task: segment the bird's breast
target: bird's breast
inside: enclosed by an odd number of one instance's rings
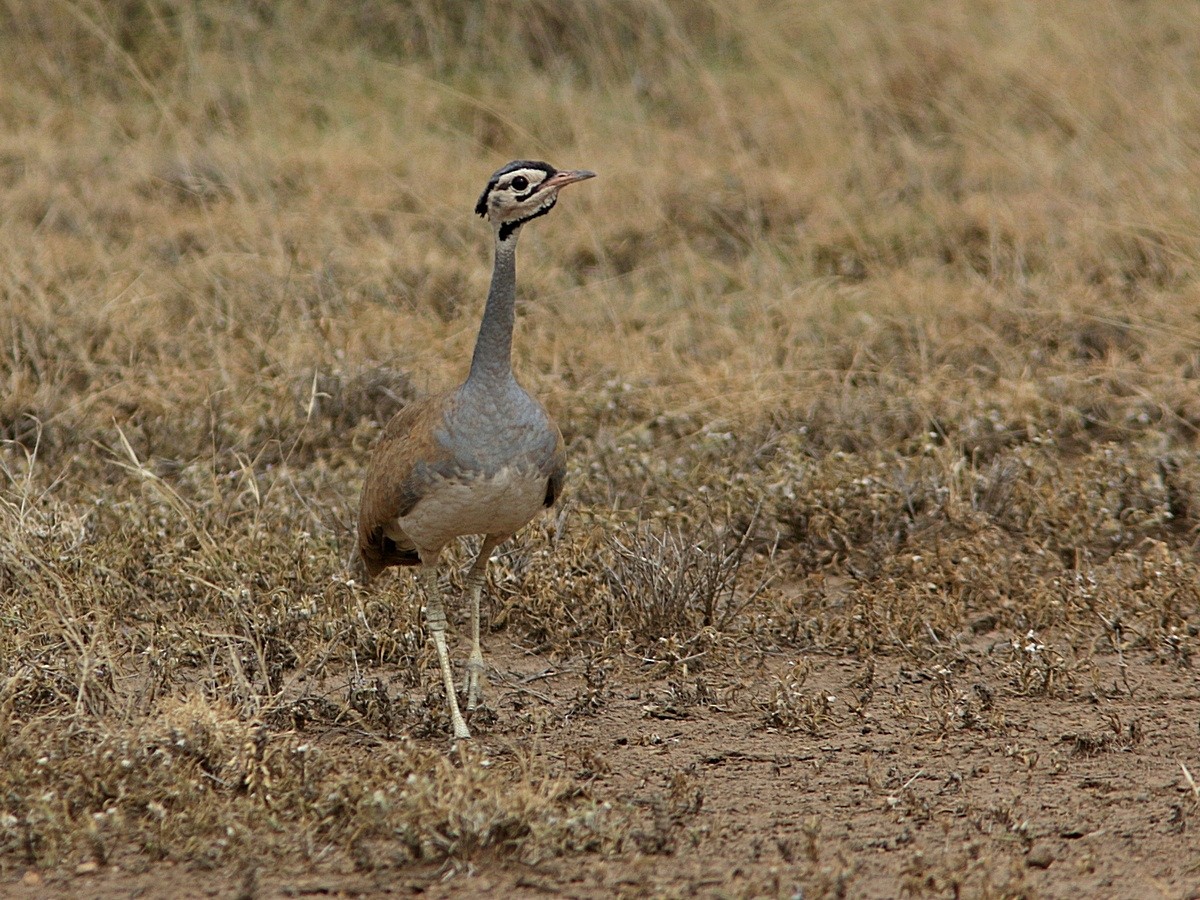
[[[493,474],[437,478],[408,514],[398,518],[396,524],[420,549],[438,550],[455,537],[476,534],[510,534],[516,532],[543,509],[547,478],[533,467],[505,466]]]
[[[555,451],[558,433],[544,408],[514,384],[509,391],[479,396],[463,387],[458,404],[448,412],[436,437],[441,450],[454,460],[460,470],[492,476],[507,468],[521,471],[531,466],[544,474],[548,474],[551,458]]]

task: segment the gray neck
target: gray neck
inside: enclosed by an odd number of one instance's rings
[[[467,384],[483,382],[493,384],[513,381],[511,357],[516,289],[515,251],[519,232],[519,227],[502,240],[497,230],[493,274],[484,312],[474,351]]]

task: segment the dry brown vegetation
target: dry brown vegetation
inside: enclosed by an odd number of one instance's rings
[[[385,892],[708,896],[1194,896],[1200,885],[1199,686],[1200,534],[1200,10],[1174,0],[1072,4],[975,0],[824,3],[520,0],[507,3],[14,0],[0,14],[0,894],[261,896]],[[599,171],[524,239],[517,367],[562,423],[571,455],[567,502],[499,553],[486,591],[489,706],[471,724],[479,740],[451,755],[444,706],[408,572],[366,591],[344,569],[363,464],[383,421],[409,398],[462,377],[489,276],[490,236],[470,211],[487,174],[514,156]]]

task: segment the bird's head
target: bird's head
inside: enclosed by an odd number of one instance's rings
[[[510,163],[498,170],[490,179],[475,208],[477,214],[488,219],[497,230],[499,239],[506,240],[515,235],[520,226],[534,218],[546,214],[556,203],[559,190],[566,185],[593,177],[595,173],[584,170],[571,170],[559,171],[547,163],[539,161],[518,160]]]

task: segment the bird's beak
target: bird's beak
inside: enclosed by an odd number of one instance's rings
[[[588,179],[594,177],[596,173],[586,170],[567,170],[565,171],[558,171],[541,186],[542,190],[552,189],[556,190],[568,184]]]

